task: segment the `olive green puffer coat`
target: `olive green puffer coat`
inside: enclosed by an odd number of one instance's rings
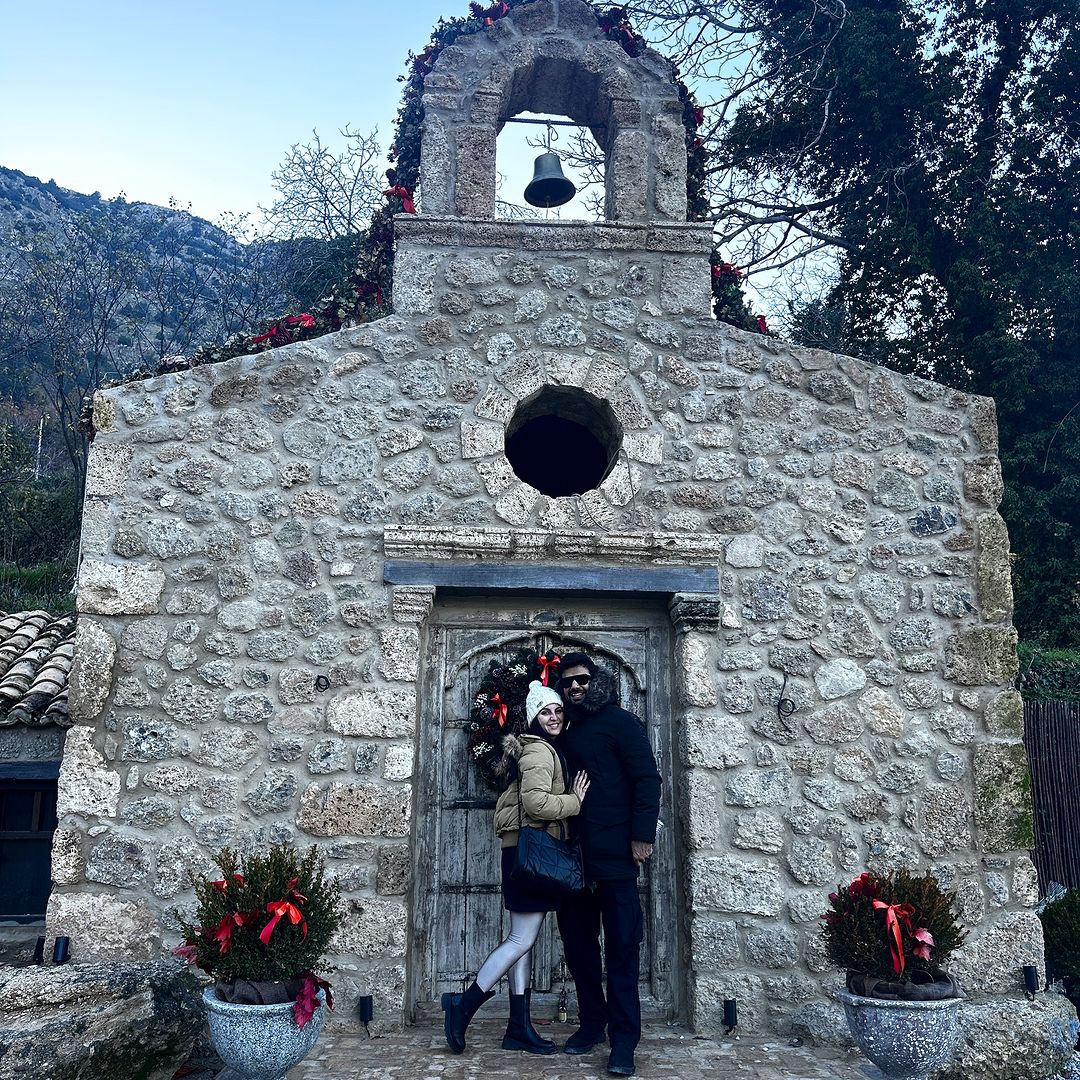
[[[567,792],[567,784],[557,754],[545,740],[537,736],[524,735],[519,739],[509,735],[504,741],[504,752],[517,760],[519,779],[511,783],[498,799],[495,811],[494,828],[503,848],[516,847],[520,823],[519,817],[519,785],[526,826],[545,828],[553,835],[560,836],[566,832],[560,823],[580,812],[581,800],[578,795]]]

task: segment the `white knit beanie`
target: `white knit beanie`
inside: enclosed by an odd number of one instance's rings
[[[526,714],[530,723],[544,707],[552,704],[563,705],[562,699],[558,692],[537,680],[530,681],[526,702]]]

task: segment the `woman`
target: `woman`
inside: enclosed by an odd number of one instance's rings
[[[546,914],[558,905],[551,898],[533,893],[512,878],[519,829],[523,826],[546,828],[556,836],[563,832],[562,822],[579,813],[590,782],[584,772],[577,774],[568,790],[566,784],[567,767],[556,741],[564,722],[562,700],[557,691],[533,680],[526,699],[526,715],[531,718],[527,734],[518,739],[508,735],[504,741],[504,756],[512,782],[497,800],[494,829],[502,844],[502,889],[505,909],[510,912],[510,933],[483,963],[473,983],[463,994],[442,994],[446,1040],[454,1054],[465,1050],[465,1032],[478,1007],[493,995],[498,980],[509,971],[510,1015],[502,1047],[546,1055],[555,1052],[555,1043],[539,1038],[529,1017],[531,952]]]

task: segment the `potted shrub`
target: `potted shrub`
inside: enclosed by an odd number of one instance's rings
[[[827,955],[833,964],[847,973],[847,989],[838,991],[855,1042],[887,1077],[922,1080],[949,1062],[959,1034],[958,1006],[964,995],[957,982],[942,969],[946,959],[967,937],[954,915],[955,894],[943,890],[930,873],[917,877],[904,870],[882,876],[865,873],[829,896],[830,909],[822,916]]]
[[[330,984],[314,973],[339,922],[337,886],[326,879],[324,866],[314,846],[304,856],[283,844],[243,858],[226,848],[216,858],[222,878],[196,880],[196,924],[180,918],[184,942],[173,951],[215,978],[215,984],[204,991],[212,1041],[220,1057],[247,1080],[279,1080],[309,1052],[324,1023],[326,1007],[332,1007]]]

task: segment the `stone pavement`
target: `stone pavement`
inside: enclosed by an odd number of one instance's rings
[[[481,1020],[469,1028],[469,1047],[461,1057],[449,1053],[440,1030],[428,1025],[408,1028],[400,1034],[368,1039],[366,1035],[324,1032],[310,1057],[288,1073],[288,1080],[591,1080],[595,1077],[606,1078],[607,1047],[581,1057],[558,1054],[543,1057],[499,1050],[505,1021]],[[660,1023],[647,1025],[637,1055],[637,1075],[645,1080],[677,1079],[682,1080],[866,1080],[883,1075],[855,1051],[789,1046],[786,1041],[749,1036],[719,1041],[696,1037],[681,1028]],[[573,1024],[536,1025],[539,1032],[561,1044],[575,1028]]]

